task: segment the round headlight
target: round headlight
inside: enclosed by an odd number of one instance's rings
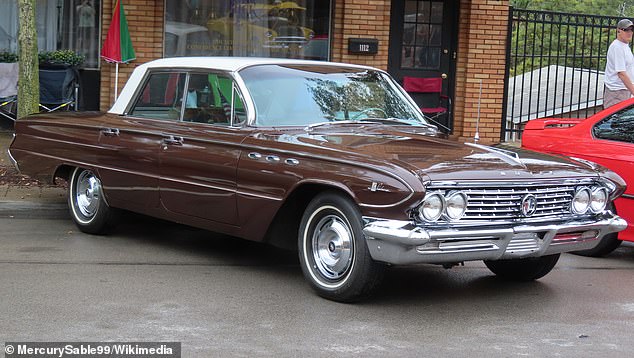
[[[606,188],[602,187],[598,187],[593,189],[591,196],[590,208],[593,213],[598,213],[604,210],[607,204],[608,196],[608,192]]]
[[[589,189],[584,187],[577,190],[573,199],[571,207],[573,213],[578,214],[585,214],[590,206],[591,197],[591,193]]]
[[[445,200],[446,204],[446,213],[447,217],[451,220],[457,220],[461,218],[464,214],[467,208],[467,197],[464,193],[460,192],[455,192],[450,194]]]
[[[443,212],[444,211],[445,203],[444,197],[441,194],[435,193],[426,196],[423,202],[419,208],[419,213],[422,218],[427,221],[433,222],[439,219]]]

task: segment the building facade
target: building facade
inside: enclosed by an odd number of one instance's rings
[[[451,130],[453,136],[463,140],[472,140],[477,134],[483,144],[498,142],[500,137],[505,70],[505,54],[509,16],[509,1],[486,0],[293,0],[122,0],[136,57],[134,62],[120,65],[117,86],[122,87],[135,66],[162,57],[194,55],[259,56],[306,58],[368,65],[386,70],[400,82],[405,77],[424,78],[431,77],[442,78],[442,92],[451,99],[451,116],[439,123]],[[44,8],[46,15],[38,15],[38,30],[47,35],[40,39],[40,49],[71,48],[86,54],[87,62],[84,72],[88,86],[83,91],[85,97],[93,96],[100,110],[107,110],[114,101],[115,65],[99,60],[98,53],[107,33],[116,0],[60,0],[56,1],[37,1],[39,8]],[[3,30],[10,35],[17,25],[12,29],[0,29],[0,49],[3,41]]]

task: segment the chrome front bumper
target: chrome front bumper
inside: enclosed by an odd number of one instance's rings
[[[534,224],[520,223],[513,225],[470,226],[451,228],[426,228],[418,226],[410,221],[386,220],[364,217],[364,232],[369,250],[374,260],[394,264],[434,263],[439,264],[479,260],[494,260],[542,256],[564,252],[593,249],[604,235],[624,230],[627,226],[627,221],[608,212],[599,219],[590,221],[570,221],[553,224]]]

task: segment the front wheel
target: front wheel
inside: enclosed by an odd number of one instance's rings
[[[506,279],[517,281],[530,281],[538,279],[549,273],[555,266],[561,254],[555,254],[546,256],[530,258],[492,261],[484,261],[485,265],[496,275]]]
[[[300,264],[305,277],[320,296],[339,302],[352,302],[357,301],[369,295],[379,284],[383,276],[384,266],[376,262],[371,258],[362,229],[361,215],[357,206],[348,198],[333,192],[327,192],[315,197],[308,205],[301,221],[298,240]]]
[[[113,211],[106,202],[103,194],[100,181],[97,177],[91,170],[80,168],[76,168],[72,173],[69,185],[69,193],[68,198],[69,206],[72,217],[79,229],[83,232],[93,234],[100,234],[105,232],[111,222],[113,215]]]

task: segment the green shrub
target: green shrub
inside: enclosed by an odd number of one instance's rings
[[[71,50],[55,50],[57,51],[44,52],[40,52],[38,56],[40,65],[53,64],[60,64],[73,66],[77,66],[81,65],[85,61],[85,57]]]
[[[17,62],[18,60],[18,55],[14,53],[7,51],[0,51],[0,63],[10,63]]]

